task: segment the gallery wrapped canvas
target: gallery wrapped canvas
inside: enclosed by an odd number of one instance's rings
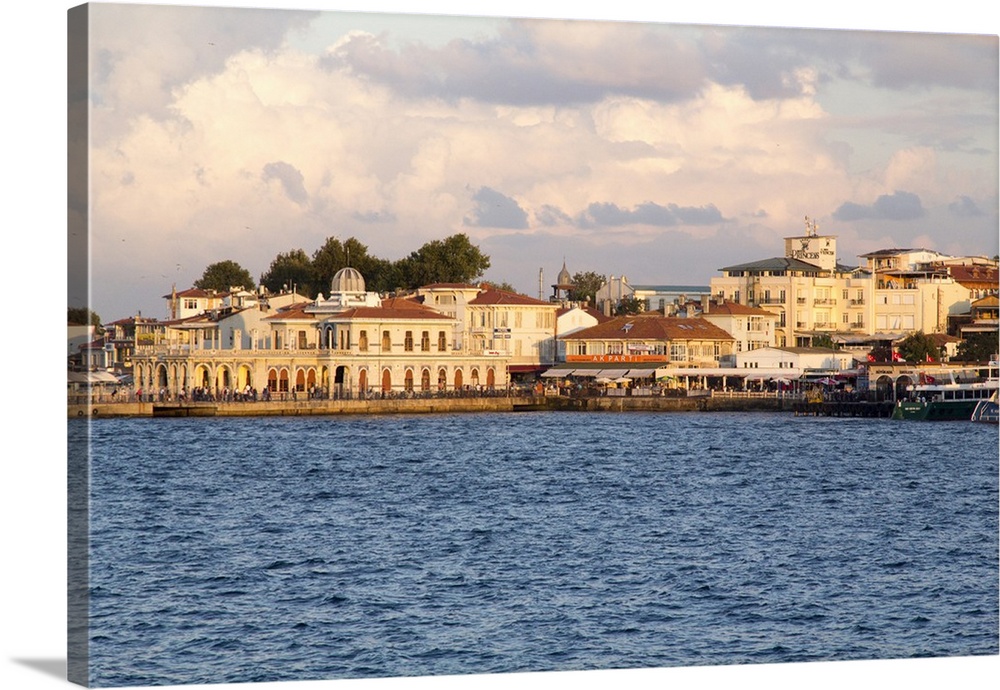
[[[987,395],[996,386],[998,40],[995,35],[322,10],[90,3],[68,11],[68,678],[93,687],[421,678],[443,683],[500,683],[530,674],[717,668],[923,658],[995,657],[998,653],[997,426],[968,421],[917,422],[889,419],[911,386],[946,374]]]

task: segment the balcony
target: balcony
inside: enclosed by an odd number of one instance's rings
[[[853,306],[862,306],[866,303],[864,299],[862,298],[858,298],[860,299],[851,299],[850,301],[850,305]]]
[[[815,298],[814,301],[814,305],[837,305],[837,300],[833,298]]]

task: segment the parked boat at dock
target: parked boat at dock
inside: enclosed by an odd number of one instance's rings
[[[998,395],[996,391],[989,399],[979,401],[973,411],[971,417],[971,421],[996,424],[1000,423],[1000,402],[998,402]]]
[[[920,382],[907,387],[908,395],[906,399],[898,401],[893,411],[892,419],[937,421],[942,420],[970,420],[979,403],[987,401],[997,393],[1000,381],[997,376],[996,365],[988,367],[985,377],[977,371],[967,372],[946,371],[938,375],[922,374]]]

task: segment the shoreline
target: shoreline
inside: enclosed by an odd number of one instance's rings
[[[497,412],[512,413],[534,411],[619,412],[638,411],[692,412],[749,411],[791,412],[799,401],[774,397],[721,397],[699,396],[678,398],[670,397],[617,397],[517,396],[511,397],[428,398],[358,400],[328,400],[248,402],[145,402],[68,404],[68,418],[91,419],[133,417],[222,417],[417,414]]]

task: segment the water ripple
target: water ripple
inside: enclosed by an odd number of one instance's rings
[[[901,425],[882,420],[790,418],[782,415],[542,414],[332,418],[100,420],[93,425],[91,639],[93,685],[155,685],[798,661],[998,654],[997,430],[946,423]]]

